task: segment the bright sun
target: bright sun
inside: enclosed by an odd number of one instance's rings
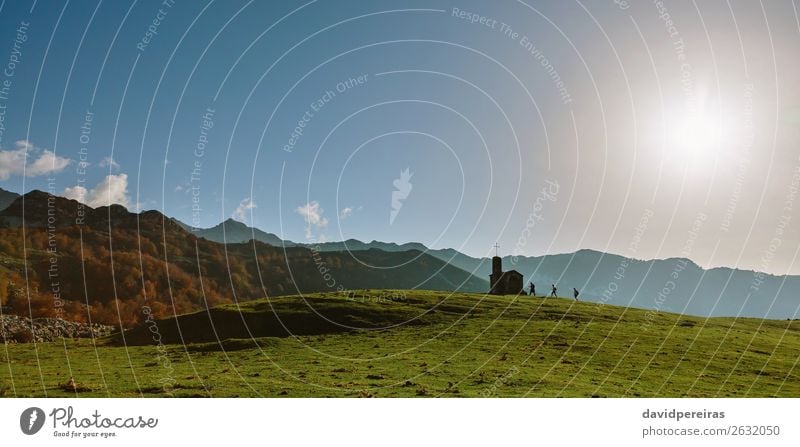
[[[694,116],[687,116],[676,130],[675,137],[676,139],[675,144],[685,149],[693,151],[704,151],[711,150],[721,142],[720,131],[720,125],[718,121],[709,116],[703,115],[698,115]]]
[[[698,112],[693,114],[688,114],[684,117],[680,119],[679,123],[675,130],[673,143],[680,152],[689,153],[692,155],[697,156],[710,153],[715,154],[723,143],[725,143],[726,132],[722,120],[718,117],[712,116],[702,112]]]
[[[670,159],[694,165],[703,165],[714,162],[733,142],[734,129],[728,117],[717,107],[709,107],[703,100],[694,107],[677,107],[667,113],[665,117],[666,131],[666,149],[670,154]]]

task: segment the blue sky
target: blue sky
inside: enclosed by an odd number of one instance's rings
[[[505,253],[535,255],[591,248],[642,258],[686,256],[705,266],[726,265],[783,273],[800,271],[793,259],[800,235],[784,228],[798,154],[798,52],[800,29],[792,2],[755,2],[712,3],[670,2],[660,9],[649,1],[632,5],[625,2],[323,1],[219,2],[5,2],[0,13],[0,62],[5,67],[13,53],[19,23],[29,22],[11,81],[0,148],[0,187],[17,191],[44,188],[97,205],[112,201],[137,209],[155,209],[204,228],[232,216],[294,241],[357,239],[423,243],[436,248],[453,247],[473,255],[487,255],[496,241]],[[403,170],[413,173],[399,209],[391,198]],[[88,144],[79,141],[88,111],[93,117]],[[90,166],[80,171],[81,146]],[[14,157],[27,151],[27,165]],[[207,139],[200,154],[196,149],[201,137]],[[641,232],[643,216],[654,214]]]

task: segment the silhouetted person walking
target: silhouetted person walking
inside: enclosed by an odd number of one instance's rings
[[[575,288],[573,288],[574,297],[576,301],[578,301],[579,291]]]
[[[551,292],[550,297],[557,297],[557,288],[553,283]]]
[[[531,281],[529,284],[530,294],[531,296],[535,296],[535,286]]]

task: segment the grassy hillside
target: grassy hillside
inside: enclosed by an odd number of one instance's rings
[[[395,290],[373,290],[341,295],[327,294],[254,301],[148,323],[124,334],[133,345],[124,345],[120,336],[95,341],[85,340],[33,345],[6,345],[0,354],[0,392],[8,396],[380,396],[566,396],[796,396],[800,394],[800,322],[720,318],[706,319],[557,299]],[[73,375],[79,390],[62,387]],[[255,338],[241,338],[245,322]],[[214,341],[214,331],[228,338],[221,342]],[[281,321],[295,334],[288,337]],[[180,335],[190,342],[174,343]]]

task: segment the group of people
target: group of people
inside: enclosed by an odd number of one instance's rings
[[[553,283],[551,286],[551,292],[549,296],[552,297],[557,297],[557,288]],[[535,296],[535,287],[534,283],[530,282],[529,285],[530,292],[529,295],[534,296]],[[579,291],[575,288],[573,288],[573,292],[574,298],[577,302],[578,301]]]

